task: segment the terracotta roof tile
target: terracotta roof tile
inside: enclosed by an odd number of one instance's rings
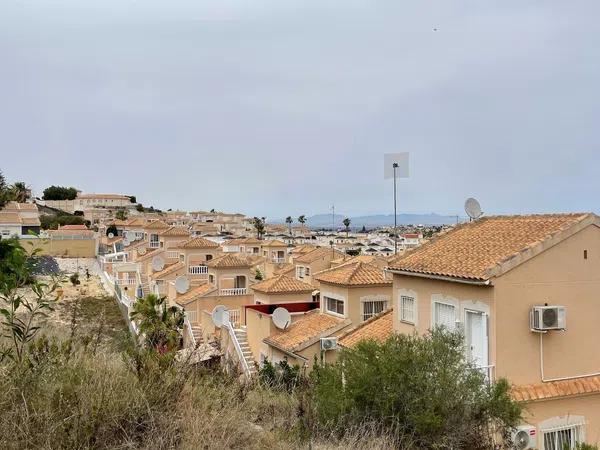
[[[145,226],[146,229],[155,230],[165,229],[169,228],[169,225],[164,222],[160,220],[156,220],[148,223]]]
[[[281,275],[286,275],[290,274],[294,275],[295,273],[295,268],[294,264],[290,263],[283,263],[273,271],[274,276]]]
[[[373,317],[359,325],[342,336],[339,341],[340,345],[350,348],[355,346],[360,341],[368,339],[372,339],[380,343],[386,341],[393,333],[393,309],[388,309],[388,310]]]
[[[33,203],[21,203],[13,201],[7,202],[3,209],[5,210],[18,210],[35,211],[39,210],[37,204]]]
[[[352,323],[347,319],[338,318],[315,310],[306,314],[302,317],[292,322],[289,328],[285,330],[279,330],[264,340],[264,342],[289,352],[299,351],[315,342],[321,337],[327,337]]]
[[[165,266],[162,271],[153,273],[150,277],[155,280],[164,278],[165,277],[178,271],[181,270],[185,269],[185,264],[180,262]]]
[[[518,401],[532,401],[548,399],[578,395],[595,394],[600,393],[600,376],[593,376],[591,377],[584,377],[575,379],[525,385],[515,386],[511,389],[511,394],[514,399]]]
[[[279,275],[252,285],[251,288],[255,291],[273,294],[298,293],[308,293],[314,290],[313,286],[291,277],[284,275]]]
[[[464,279],[487,280],[493,276],[492,270],[499,265],[536,246],[586,219],[595,219],[594,214],[562,214],[484,217],[473,222],[460,225],[448,232],[439,235],[430,241],[390,261],[390,268],[394,270],[452,277]]]
[[[161,236],[184,236],[189,237],[190,235],[189,229],[186,227],[172,226],[163,231],[158,233],[160,237]]]
[[[197,248],[195,249],[210,248],[218,248],[219,246],[218,244],[212,241],[200,237],[196,237],[179,243],[172,248],[185,249],[192,249]]]
[[[303,254],[311,252],[317,248],[316,246],[309,244],[305,244],[294,247],[291,252],[296,255],[301,254]]]
[[[9,224],[21,224],[21,218],[19,214],[17,213],[0,211],[0,223]]]
[[[262,258],[244,254],[234,253],[226,253],[207,262],[206,265],[212,268],[249,268],[257,265]]]
[[[179,296],[175,299],[176,303],[182,305],[186,305],[207,294],[216,290],[215,286],[209,283],[204,283],[200,285],[189,290],[184,294]]]
[[[336,250],[332,250],[329,248],[321,247],[323,248],[316,248],[311,251],[307,253],[303,254],[295,259],[295,262],[304,263],[311,263],[319,259],[325,259],[330,258],[330,259],[342,257],[344,254]]]
[[[314,279],[320,282],[349,286],[380,285],[392,285],[392,280],[385,278],[383,269],[376,266],[359,261],[355,262],[351,262],[329,269],[319,272],[314,275]]]
[[[264,242],[262,245],[262,247],[287,247],[287,244],[280,240],[276,239],[275,240],[271,240],[265,241]]]
[[[152,249],[145,254],[140,256],[136,258],[136,262],[141,262],[150,259],[163,253],[165,251],[161,248],[154,248],[156,249]]]

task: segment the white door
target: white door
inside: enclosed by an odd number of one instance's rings
[[[465,335],[468,355],[475,364],[479,367],[488,366],[488,341],[487,318],[486,314],[482,312],[466,310],[465,313]]]

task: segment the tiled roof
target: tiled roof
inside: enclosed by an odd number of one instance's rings
[[[209,283],[204,283],[196,287],[193,287],[184,294],[179,296],[175,300],[177,304],[184,305],[191,303],[200,297],[204,296],[209,293],[216,290],[215,286]]]
[[[393,309],[389,309],[384,312],[373,317],[362,323],[342,336],[339,341],[340,345],[350,348],[355,346],[359,342],[367,339],[371,339],[381,343],[387,340],[393,333]]]
[[[294,262],[305,263],[311,263],[319,259],[326,258],[338,258],[343,256],[344,254],[336,250],[331,250],[330,248],[326,248],[317,248],[296,258]]]
[[[126,223],[127,226],[134,227],[141,227],[145,226],[146,222],[145,219],[139,218],[130,218]]]
[[[23,225],[35,226],[39,226],[42,224],[41,223],[38,217],[21,217],[21,220]]]
[[[317,309],[306,314],[302,317],[292,322],[288,329],[284,330],[279,330],[264,340],[264,342],[289,352],[294,352],[299,351],[311,345],[320,338],[330,336],[351,323],[348,319],[337,318],[331,315],[322,313]]]
[[[276,275],[283,275],[292,274],[292,276],[295,272],[295,265],[291,263],[285,263],[274,269],[273,274]]]
[[[162,271],[153,273],[150,277],[155,280],[157,279],[161,279],[179,270],[185,269],[185,264],[180,262],[178,262],[165,267]]]
[[[169,228],[169,225],[168,225],[164,222],[160,220],[155,220],[157,221],[153,221],[145,225],[145,228],[148,229],[165,229]]]
[[[87,230],[87,229],[86,225],[82,225],[67,225],[59,226],[58,230]]]
[[[565,237],[568,230],[574,227],[578,229],[596,221],[595,214],[576,214],[527,215],[523,216],[491,216],[458,226],[446,233],[441,234],[430,241],[390,261],[390,269],[402,271],[474,280],[487,280],[505,271],[503,265],[507,263],[516,264],[525,260]]]
[[[39,209],[38,208],[37,204],[33,203],[21,203],[13,201],[12,201],[5,203],[4,210],[10,211],[8,210],[19,210],[36,211]]]
[[[304,245],[297,246],[292,249],[292,253],[297,255],[298,254],[303,254],[311,252],[317,248],[316,246],[309,244],[302,244]]]
[[[4,211],[0,212],[0,223],[9,224],[21,224],[21,218],[19,214],[18,213],[8,212],[2,212]]]
[[[383,269],[376,266],[359,261],[355,262],[351,262],[329,269],[319,272],[314,275],[314,279],[318,281],[333,284],[348,286],[381,285],[387,285],[392,283],[393,280],[385,279]]]
[[[514,386],[511,390],[511,394],[514,400],[519,401],[532,401],[579,395],[593,394],[600,393],[600,376],[592,376],[590,377],[585,377],[568,380],[557,381],[518,386]]]
[[[145,254],[136,258],[136,262],[140,262],[153,258],[154,256],[158,256],[160,254],[164,253],[164,249],[160,248],[154,248],[156,249],[152,249]]]
[[[232,239],[225,242],[225,245],[263,245],[267,242],[265,241],[254,238],[239,238],[235,239]]]
[[[262,247],[287,247],[287,244],[280,240],[274,239],[276,240],[263,241]]]
[[[173,248],[186,249],[191,249],[214,248],[218,248],[219,246],[218,244],[212,241],[200,237],[196,237],[179,243]]]
[[[206,263],[207,266],[213,268],[249,268],[257,265],[260,259],[251,255],[242,254],[234,253],[227,253],[215,258],[214,258]]]
[[[344,264],[350,262],[362,262],[367,263],[378,266],[385,267],[388,265],[385,257],[374,255],[359,255],[352,257],[340,258],[331,261],[331,265],[339,265]]]
[[[252,290],[272,294],[298,293],[311,292],[315,289],[313,286],[291,277],[284,275],[279,275],[252,285]]]
[[[190,234],[189,229],[185,227],[172,226],[167,229],[163,231],[158,233],[161,236],[189,236]]]

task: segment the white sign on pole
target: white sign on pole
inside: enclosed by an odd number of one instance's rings
[[[394,177],[394,173],[393,168],[394,163],[398,164],[396,171],[396,178],[409,178],[409,152],[404,152],[402,153],[396,153],[384,154],[384,179],[390,179]]]

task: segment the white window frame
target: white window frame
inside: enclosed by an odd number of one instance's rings
[[[413,290],[404,288],[396,290],[397,312],[398,320],[403,323],[405,323],[417,327],[419,322],[419,304],[417,292]],[[413,310],[413,321],[408,321],[403,319],[402,314],[402,296],[413,298],[414,299]]]
[[[347,304],[346,299],[338,295],[326,293],[322,293],[323,303],[323,308],[325,313],[332,315],[343,318],[345,318],[347,313]],[[338,313],[337,310],[333,311],[329,310],[328,306],[328,298],[340,302],[342,302],[343,306],[343,314]]]
[[[414,325],[416,324],[416,307],[417,303],[415,297],[403,294],[399,294],[399,321],[409,324]],[[408,301],[412,302],[411,309],[411,317],[409,318],[405,316],[405,312],[406,308],[404,302]]]
[[[304,267],[302,266],[296,266],[296,278],[301,279],[305,278],[304,277]]]
[[[431,300],[431,329],[439,325],[436,321],[436,304],[441,304],[454,307],[454,325],[448,331],[453,331],[457,330],[457,326],[461,316],[460,302],[456,299],[452,297],[447,297],[440,294],[433,294]]]
[[[361,303],[361,319],[363,322],[388,309],[389,308],[390,300],[388,296],[382,295],[374,296],[361,297],[360,301]],[[384,303],[383,307],[381,311],[376,313],[371,313],[369,317],[365,318],[366,313],[365,310],[365,305],[368,303],[377,303],[382,302]]]
[[[555,434],[557,440],[559,432],[570,430],[572,439],[571,444],[572,445],[577,442],[585,442],[585,433],[586,421],[584,416],[568,415],[566,416],[559,416],[548,419],[542,422],[538,425],[540,433],[539,434],[539,438],[541,442],[537,442],[541,450],[563,450],[554,445],[550,446],[546,446],[546,435]]]
[[[311,272],[310,271],[310,267],[304,267],[304,276],[310,276]]]

